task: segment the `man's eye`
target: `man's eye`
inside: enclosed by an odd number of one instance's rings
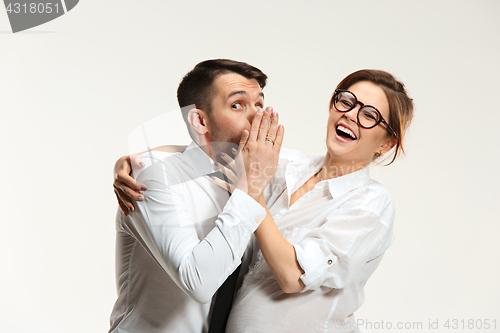
[[[240,103],[233,103],[231,107],[235,110],[243,108],[242,104]]]

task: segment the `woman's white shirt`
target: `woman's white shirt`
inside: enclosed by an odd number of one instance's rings
[[[253,262],[241,288],[236,297],[228,324],[227,332],[358,332],[353,314],[364,301],[363,286],[379,264],[386,249],[392,244],[394,237],[392,230],[395,215],[393,200],[386,188],[370,178],[368,167],[343,176],[322,181],[289,207],[291,195],[321,169],[324,161],[324,156],[302,158],[293,162],[282,158],[275,176],[265,192],[266,201],[277,226],[285,237],[295,248],[297,259],[304,273],[301,277],[305,287],[301,293],[287,294],[282,291],[260,251],[254,253]]]

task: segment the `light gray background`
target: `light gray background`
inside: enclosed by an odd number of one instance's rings
[[[63,17],[23,33],[11,34],[6,12],[0,9],[0,127],[2,188],[0,192],[1,224],[0,325],[2,332],[107,332],[109,315],[116,296],[114,280],[114,219],[117,205],[112,189],[112,167],[116,158],[128,153],[128,137],[136,127],[176,107],[175,93],[180,77],[201,60],[222,57],[246,61],[264,70],[270,76],[265,103],[276,108],[286,129],[285,145],[314,154],[323,154],[328,102],[336,84],[348,73],[365,67],[391,71],[405,83],[416,104],[416,115],[407,139],[407,156],[388,168],[374,168],[373,175],[389,188],[397,204],[396,241],[366,287],[366,300],[356,317],[376,323],[423,322],[423,330],[402,329],[397,331],[427,332],[428,322],[438,320],[442,332],[445,320],[494,319],[500,332],[500,272],[499,166],[500,111],[498,106],[500,67],[500,0],[409,1],[175,1],[85,0]],[[467,327],[452,332],[475,332]]]

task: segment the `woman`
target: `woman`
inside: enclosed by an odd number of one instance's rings
[[[393,242],[392,226],[394,218],[393,199],[384,187],[370,178],[367,165],[395,147],[393,161],[402,150],[404,133],[411,120],[413,110],[412,101],[407,95],[403,85],[386,72],[370,70],[362,70],[349,75],[338,86],[330,102],[330,113],[327,126],[326,156],[306,158],[298,161],[281,163],[265,193],[270,212],[255,233],[260,249],[254,256],[254,261],[235,300],[226,332],[286,332],[290,331],[313,332],[352,332],[357,330],[353,314],[364,301],[363,286],[379,264],[385,251]]]
[[[393,242],[394,205],[391,196],[384,187],[369,177],[368,165],[374,160],[394,149],[393,161],[403,150],[404,133],[412,118],[413,105],[402,84],[389,73],[375,70],[361,70],[346,77],[337,87],[330,102],[326,144],[327,152],[325,156],[307,158],[292,162],[282,159],[274,176],[259,203],[268,210],[268,214],[255,233],[260,249],[254,253],[254,261],[236,297],[226,332],[357,332],[356,323],[353,314],[364,301],[363,286],[379,264],[385,251]]]

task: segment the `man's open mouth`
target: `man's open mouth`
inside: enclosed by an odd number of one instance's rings
[[[353,140],[351,141],[357,140],[357,138],[355,134],[349,129],[341,124],[338,124],[336,128],[336,132],[339,137],[349,140]]]

